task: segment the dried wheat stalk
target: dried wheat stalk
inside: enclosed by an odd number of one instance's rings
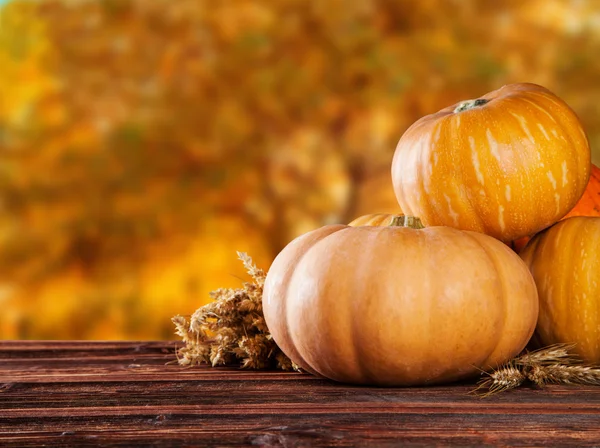
[[[503,365],[489,373],[483,372],[484,377],[479,381],[478,386],[473,392],[485,397],[504,391],[516,388],[526,382],[541,387],[551,383],[558,384],[577,384],[600,385],[600,367],[582,364],[578,357],[570,352],[575,346],[571,344],[557,344],[532,352],[527,352]]]
[[[244,368],[258,369],[275,368],[283,370],[299,370],[298,366],[285,356],[277,346],[269,333],[262,311],[262,292],[266,275],[264,271],[256,267],[250,257],[245,253],[238,252],[238,256],[253,281],[244,283],[241,289],[221,288],[211,293],[212,302],[200,308],[189,318],[176,316],[172,319],[177,333],[186,345],[177,351],[179,364],[184,366],[208,363],[213,366],[238,363]]]

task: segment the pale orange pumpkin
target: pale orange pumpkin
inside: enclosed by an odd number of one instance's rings
[[[506,242],[535,233],[555,223],[572,209],[584,192],[590,173],[590,149],[587,137],[577,116],[566,103],[545,88],[534,84],[522,83],[508,85],[474,100],[462,102],[420,119],[405,132],[398,143],[392,165],[392,179],[399,206],[406,214],[420,217],[426,226],[443,225],[486,233]]]
[[[520,254],[532,273],[538,289],[540,304],[539,316],[535,336],[536,343],[543,346],[558,343],[576,343],[574,350],[587,362],[600,363],[600,217],[571,217],[556,224],[534,236]]]
[[[361,226],[329,225],[300,236],[283,249],[271,266],[264,285],[263,304],[264,316],[271,335],[284,353],[305,370],[340,382],[390,386],[444,383],[477,375],[480,369],[489,369],[513,357],[523,349],[533,333],[538,314],[538,300],[534,282],[526,266],[508,246],[484,234],[445,227],[418,229],[394,226]]]

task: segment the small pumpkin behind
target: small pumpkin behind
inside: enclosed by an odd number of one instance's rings
[[[600,363],[600,217],[572,217],[561,221],[534,236],[520,254],[532,273],[538,290],[540,304],[539,317],[534,338],[537,344],[543,346],[558,343],[576,343],[574,351],[589,363]]]
[[[526,266],[508,246],[487,235],[445,227],[420,228],[418,221],[404,218],[418,229],[398,226],[363,226],[329,225],[300,236],[283,249],[271,266],[264,285],[263,308],[266,323],[276,343],[288,357],[305,370],[340,382],[372,385],[401,386],[445,383],[478,375],[481,369],[490,369],[512,358],[524,348],[532,334],[537,320],[538,300],[534,282]]]
[[[380,213],[378,214],[370,214],[361,216],[355,219],[347,225],[351,227],[370,226],[381,227],[398,226],[409,227],[415,229],[420,229],[424,227],[419,218],[412,217],[401,214],[394,214]]]
[[[387,226],[391,225],[392,221],[395,216],[402,216],[404,215],[399,215],[384,213],[380,213],[376,214],[368,214],[360,216],[355,219],[347,225],[353,227],[366,226]]]
[[[583,195],[575,206],[563,219],[575,216],[600,216],[600,168],[592,164],[590,179],[585,190]]]

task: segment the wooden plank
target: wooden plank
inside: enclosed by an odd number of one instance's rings
[[[140,355],[149,354],[153,355],[168,354],[174,354],[176,348],[182,345],[176,341],[133,341],[0,341],[0,359],[5,360],[12,358],[23,360],[30,358],[80,357],[101,356],[108,354],[119,356]]]
[[[346,413],[359,414],[417,414],[421,415],[438,414],[497,414],[505,416],[513,414],[534,414],[538,415],[557,414],[567,414],[572,415],[579,414],[589,416],[600,415],[600,408],[596,405],[579,405],[576,409],[572,409],[572,404],[557,404],[551,408],[542,408],[538,405],[520,406],[516,407],[512,404],[501,405],[496,403],[479,405],[473,404],[439,404],[435,405],[418,403],[410,404],[397,403],[389,404],[384,407],[379,403],[311,403],[307,404],[291,403],[276,403],[277,413],[281,415],[292,415],[301,414],[305,415],[332,414],[342,410]],[[135,416],[140,414],[140,405],[126,405],[99,407],[94,405],[75,408],[69,407],[36,407],[14,408],[2,418],[6,420],[24,418],[34,414],[39,418],[86,416],[92,417],[107,416]],[[177,405],[177,411],[191,416],[196,415],[200,416],[209,414],[214,415],[268,415],[273,413],[273,407],[262,404],[210,405],[201,404],[195,405]],[[156,405],[149,411],[151,415],[171,413],[174,405]]]
[[[379,388],[342,385],[306,374],[269,371],[249,371],[231,367],[212,368],[207,366],[184,368],[168,363],[175,360],[176,342],[111,342],[4,341],[0,343],[0,446],[74,445],[159,446],[179,445],[212,446],[416,446],[443,445],[478,446],[516,445],[597,446],[600,441],[600,388],[553,386],[543,390],[524,388],[484,399],[469,395],[475,384],[468,382],[445,386],[422,388]]]

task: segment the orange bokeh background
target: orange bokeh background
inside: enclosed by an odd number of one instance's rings
[[[527,81],[544,85],[566,100],[581,117],[592,145],[594,163],[600,164],[600,7],[596,3],[564,0],[494,1],[237,0],[218,2],[206,0],[39,0],[11,0],[0,9],[0,338],[87,339],[174,339],[170,316],[190,313],[209,300],[208,292],[218,287],[239,285],[244,273],[235,251],[247,251],[264,269],[291,238],[326,223],[347,222],[364,213],[397,211],[388,170],[395,145],[405,129],[418,118],[460,100],[473,98],[511,82]]]

